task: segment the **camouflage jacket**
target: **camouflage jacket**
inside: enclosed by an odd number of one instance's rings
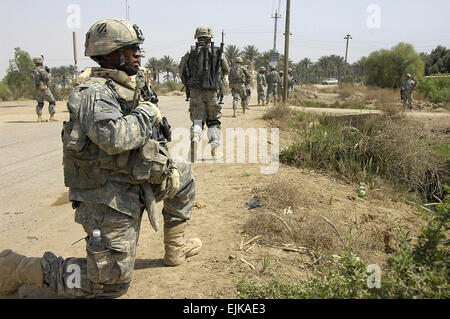
[[[35,89],[39,89],[43,90],[48,88],[48,85],[50,81],[50,76],[43,66],[36,66],[31,72],[31,77],[33,86]]]
[[[266,78],[264,74],[260,73],[258,73],[257,78],[257,87],[259,88],[266,87],[267,85]]]
[[[63,123],[62,139],[63,143],[63,159],[65,184],[69,189],[69,197],[71,201],[84,201],[104,204],[127,215],[134,216],[140,213],[140,191],[139,182],[133,178],[133,167],[139,149],[147,143],[152,135],[152,124],[155,120],[156,112],[151,106],[142,103],[133,108],[134,98],[134,81],[122,71],[94,68],[90,76],[74,89],[68,99],[67,107],[70,113],[70,121]]]
[[[278,72],[276,70],[272,70],[266,77],[268,86],[272,86],[279,83],[280,79]]]
[[[294,88],[292,87],[297,83],[297,79],[293,76],[292,75],[288,75],[288,85],[290,88]]]
[[[413,89],[415,88],[416,84],[416,83],[414,80],[410,79],[411,80],[406,80],[401,83],[400,91],[404,93],[405,94],[411,94]]]

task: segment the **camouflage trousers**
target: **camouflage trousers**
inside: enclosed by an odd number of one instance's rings
[[[44,106],[45,101],[49,102],[49,114],[55,114],[55,105],[56,103],[52,93],[51,92],[48,88],[44,90],[37,90],[35,96],[36,102],[37,100],[36,112],[38,115],[42,115],[42,110]]]
[[[403,102],[403,107],[405,108],[409,108],[411,111],[413,107],[413,103],[414,101],[412,95],[413,94],[405,94],[405,96],[402,102]]]
[[[257,90],[258,98],[258,104],[263,103],[265,102],[266,98],[266,96],[265,87],[261,86],[258,86]]]
[[[278,100],[276,101],[280,102],[282,100],[283,96],[283,87],[280,85],[278,85],[277,92],[278,90],[277,94],[278,92],[277,96],[278,94]]]
[[[239,100],[241,100],[241,105],[243,109],[247,107],[248,105],[248,98],[247,89],[245,85],[243,84],[236,84],[232,86],[233,106],[233,110],[237,110]]]
[[[136,250],[144,207],[143,202],[141,213],[137,216],[133,217],[122,213],[102,204],[87,202],[78,202],[75,213],[75,221],[83,226],[83,230],[87,233],[86,242],[87,258],[67,258],[57,257],[52,252],[47,252],[43,255],[42,262],[44,277],[44,284],[59,295],[71,298],[116,298],[126,293],[130,285],[135,264]],[[173,199],[163,198],[164,206],[162,213],[164,217],[164,223],[166,227],[173,227],[190,219],[192,211],[193,202],[195,198],[195,184],[191,164],[184,162],[177,164],[180,175],[180,188]],[[91,235],[94,229],[100,229],[105,250],[99,252],[91,249]],[[152,185],[156,199],[163,192],[158,185]],[[77,273],[79,278],[77,282]]]
[[[210,136],[210,140],[220,140],[220,136],[216,136],[215,129],[216,128],[220,129],[221,107],[218,103],[217,90],[209,90],[205,89],[191,88],[190,105],[189,104],[190,119],[193,124],[191,128],[191,137],[196,136],[201,137],[204,125],[207,125],[208,129],[212,128]]]
[[[290,98],[292,94],[293,90],[293,86],[288,86],[288,98]]]
[[[274,103],[276,101],[278,101],[278,85],[276,84],[272,84],[274,85],[268,85],[267,91],[266,102],[269,103],[270,101],[271,96],[273,95],[274,99]]]

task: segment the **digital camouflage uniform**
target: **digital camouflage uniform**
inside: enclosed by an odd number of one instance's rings
[[[262,104],[263,106],[266,99],[265,93],[267,86],[267,84],[265,74],[265,68],[261,68],[260,71],[257,76],[257,87],[258,101],[258,105]]]
[[[229,79],[230,83],[230,87],[232,91],[233,101],[233,107],[234,115],[235,117],[238,104],[239,100],[241,100],[241,105],[244,113],[248,106],[248,85],[251,79],[251,75],[247,68],[242,63],[242,58],[238,57],[235,62],[231,70]]]
[[[181,59],[179,67],[180,77],[184,78],[186,85],[190,90],[190,102],[189,106],[190,118],[192,122],[191,135],[192,140],[200,141],[205,123],[209,131],[207,133],[212,152],[221,144],[221,106],[218,102],[218,91],[223,84],[224,78],[229,72],[229,65],[225,55],[221,53],[218,47],[212,45],[210,41],[213,36],[211,29],[206,26],[201,26],[196,29],[194,39],[206,38],[210,39],[204,43],[199,41]]]
[[[294,86],[297,82],[297,80],[292,74],[292,69],[289,69],[288,72],[288,98],[290,98],[293,91]]]
[[[280,102],[282,100],[283,96],[283,83],[284,79],[283,77],[284,73],[285,72],[281,71],[279,73],[279,81],[277,86],[278,100],[276,101]]]
[[[267,83],[267,95],[266,100],[267,104],[268,104],[272,95],[273,95],[274,99],[274,105],[278,99],[278,85],[280,80],[279,77],[278,73],[273,67],[271,71],[266,77]]]
[[[31,71],[32,82],[35,89],[35,98],[37,102],[36,111],[38,117],[38,121],[41,120],[42,112],[44,105],[45,101],[49,102],[49,113],[53,119],[55,112],[55,106],[56,102],[52,93],[48,87],[50,79],[50,75],[42,65],[36,67]],[[42,64],[43,60],[40,58],[34,58],[35,63],[39,63]]]
[[[412,93],[416,85],[416,81],[412,80],[410,75],[408,73],[406,80],[404,80],[401,84],[400,90],[403,104],[404,108],[408,107],[411,111],[413,107],[413,98]]]
[[[125,294],[131,283],[142,216],[145,209],[152,225],[157,230],[158,213],[155,208],[155,203],[162,200],[164,204],[162,212],[164,223],[165,265],[176,266],[183,262],[185,258],[196,254],[202,245],[199,239],[184,240],[184,228],[192,213],[192,207],[195,196],[195,183],[190,162],[173,162],[167,148],[156,139],[160,116],[158,108],[144,99],[144,91],[135,88],[138,76],[129,76],[123,71],[100,68],[92,68],[88,77],[72,91],[67,104],[71,119],[63,124],[62,138],[63,146],[64,181],[69,190],[69,197],[75,210],[75,222],[81,224],[86,233],[86,258],[63,258],[46,251],[42,258],[27,258],[7,250],[0,253],[0,265],[3,271],[0,275],[0,295],[11,293],[22,284],[26,283],[48,288],[65,297],[110,298]],[[93,32],[101,32],[107,24],[113,38],[125,39],[118,47],[133,43],[142,43],[144,38],[139,36],[140,30],[124,19],[106,19],[93,24],[87,36],[95,39]],[[101,230],[102,246],[100,250],[92,248],[93,229]],[[81,271],[80,287],[70,280],[75,268]],[[89,51],[87,47],[86,56],[92,56]],[[114,34],[117,29],[123,33]],[[9,276],[5,269],[12,271]]]

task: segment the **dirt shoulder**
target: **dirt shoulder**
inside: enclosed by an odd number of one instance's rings
[[[249,210],[245,205],[258,191],[277,181],[288,181],[297,187],[299,204],[293,213],[297,216],[326,216],[342,230],[351,225],[367,231],[368,244],[374,251],[373,260],[381,260],[393,226],[387,221],[398,220],[413,230],[417,228],[416,222],[419,213],[409,206],[382,195],[372,196],[369,189],[367,199],[348,200],[349,195],[357,197],[355,186],[318,172],[293,168],[281,165],[276,173],[271,175],[261,175],[261,164],[205,162],[193,164],[197,191],[196,199],[203,207],[194,210],[187,233],[188,237],[200,237],[204,245],[200,253],[179,267],[164,267],[162,261],[164,249],[162,232],[154,233],[144,213],[132,284],[127,294],[121,298],[238,298],[234,283],[245,276],[258,280],[268,280],[275,277],[298,279],[308,278],[311,274],[310,264],[314,261],[310,255],[283,249],[283,243],[271,243],[260,233],[248,229],[249,222],[257,216],[266,216],[267,212],[264,207]],[[23,195],[20,202],[13,204],[3,204],[0,213],[4,222],[8,220],[8,225],[0,234],[1,248],[12,248],[23,254],[39,257],[47,250],[63,257],[85,256],[84,241],[71,245],[84,236],[81,226],[73,222],[73,211],[68,201],[67,190],[63,186],[62,167],[57,165],[52,183],[59,186],[55,189],[48,184],[47,175],[40,176],[43,181],[27,195]],[[261,119],[267,107],[253,106],[244,116],[240,111],[237,118],[232,118],[231,99],[227,95],[222,117],[223,128],[269,128],[269,123]],[[13,298],[56,298],[46,291],[23,286]],[[172,115],[182,114],[184,127],[188,127],[185,98],[173,96],[168,100],[174,103]],[[22,108],[16,108],[28,113],[18,121],[33,121],[33,105],[29,103]],[[336,247],[340,245],[340,240],[329,226],[321,227]],[[8,109],[0,118],[1,123],[16,121],[12,109]],[[289,142],[289,137],[282,133],[280,137],[281,146]],[[280,230],[285,231],[281,220],[272,220]],[[57,124],[52,130],[53,134],[58,134],[60,128]],[[57,153],[55,162],[60,164],[61,154]],[[378,236],[376,241],[370,246],[371,236]],[[27,189],[24,183],[16,192]],[[248,243],[256,235],[263,236]],[[4,131],[11,128],[0,126]],[[59,140],[54,147],[59,148]],[[30,202],[30,198],[38,203]]]

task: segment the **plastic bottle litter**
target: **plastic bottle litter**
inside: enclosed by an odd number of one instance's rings
[[[359,197],[361,198],[365,198],[366,194],[365,188],[366,190],[366,185],[364,183],[360,183]]]

